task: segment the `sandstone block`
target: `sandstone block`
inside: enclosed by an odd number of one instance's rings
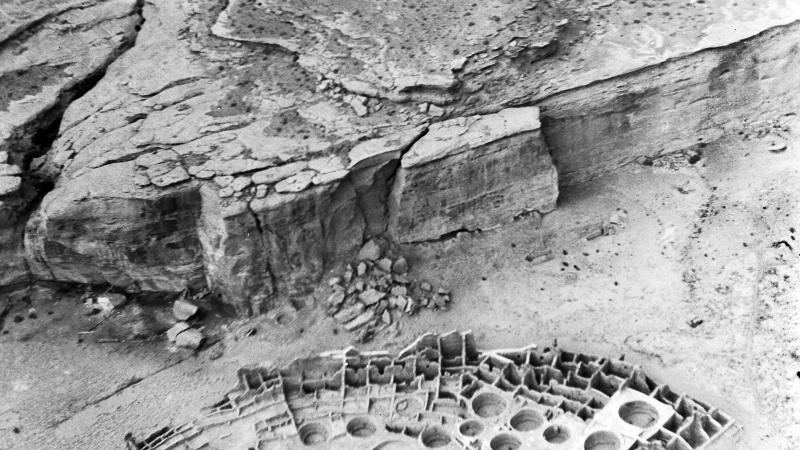
[[[204,340],[204,337],[200,331],[195,329],[188,329],[181,332],[176,336],[175,343],[177,346],[194,350],[198,349],[202,344]]]
[[[532,211],[548,212],[554,209],[557,196],[557,174],[541,134],[537,107],[507,109],[495,114],[448,120],[431,126],[428,133],[417,141],[403,157],[390,198],[389,233],[400,242],[431,240],[457,230],[486,229],[509,221],[517,215]]]
[[[172,311],[175,318],[181,321],[187,320],[194,316],[198,311],[198,307],[191,303],[184,301],[178,300],[174,302]]]

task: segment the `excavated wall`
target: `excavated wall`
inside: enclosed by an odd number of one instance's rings
[[[202,13],[178,3],[145,4],[146,25],[135,47],[113,65],[110,76],[67,110],[61,131],[43,171],[58,175],[55,189],[47,194],[27,223],[24,242],[25,258],[35,279],[106,285],[133,292],[150,291],[172,293],[209,287],[242,315],[268,311],[280,297],[308,294],[327,268],[346,260],[371,236],[385,235],[402,244],[434,240],[460,230],[489,229],[533,210],[543,214],[555,209],[559,189],[607,173],[639,157],[684,150],[714,140],[743,122],[794,110],[800,101],[793,90],[798,80],[800,23],[772,28],[754,37],[724,47],[702,50],[636,71],[575,88],[489,114],[419,120],[416,116],[385,115],[398,123],[384,132],[379,124],[344,125],[331,105],[311,95],[292,112],[307,122],[313,116],[339,134],[305,129],[291,140],[275,121],[291,103],[277,91],[258,91],[258,84],[239,79],[243,92],[256,91],[255,98],[231,99],[225,81],[212,78],[220,69],[205,67],[190,56],[203,50],[179,39],[194,32],[185,19]],[[277,53],[262,68],[283,77],[308,75],[290,73],[295,59]],[[226,112],[244,103],[271,115],[268,119]],[[21,237],[7,240],[13,248],[6,252],[21,261]],[[211,61],[239,48],[226,41]],[[157,76],[139,66],[141,60],[151,61],[160,69]]]

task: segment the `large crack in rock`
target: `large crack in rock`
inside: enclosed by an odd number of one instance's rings
[[[56,183],[28,222],[25,249],[34,278],[109,285],[130,291],[178,292],[209,287],[242,315],[266,311],[288,298],[306,295],[326,270],[347,259],[368,238],[385,235],[410,243],[440,238],[456,231],[493,228],[531,210],[546,213],[555,207],[559,188],[609,172],[640,156],[680,150],[711,141],[744,118],[795,108],[798,23],[785,24],[800,13],[776,0],[764,6],[755,27],[739,27],[760,6],[747,1],[735,7],[716,0],[698,8],[685,31],[681,20],[642,16],[632,27],[625,21],[638,12],[625,2],[540,4],[528,10],[519,2],[485,4],[497,14],[450,17],[442,12],[451,3],[381,18],[379,28],[356,10],[373,11],[377,3],[341,5],[344,11],[334,15],[328,4],[151,0],[143,5],[144,24],[135,46],[114,61],[96,86],[69,106],[40,171]],[[393,29],[408,33],[421,27],[425,51],[394,45]],[[712,25],[723,18],[740,31],[726,34]],[[477,30],[465,43],[455,38],[465,26]],[[428,11],[442,21],[417,20]],[[43,77],[60,66],[47,63]],[[24,102],[6,95],[13,107]],[[10,240],[18,253],[20,239]]]
[[[63,113],[69,104],[92,87],[114,59],[132,45],[140,22],[139,5],[136,0],[115,0],[95,4],[71,1],[37,2],[5,8],[0,30],[0,262],[0,287],[29,281],[28,267],[23,256],[23,239],[24,225],[31,208],[51,186],[51,181],[35,172],[32,161],[48,151]]]

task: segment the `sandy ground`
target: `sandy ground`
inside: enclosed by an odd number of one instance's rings
[[[544,218],[541,228],[529,217],[499,230],[463,235],[444,242],[407,248],[413,275],[452,287],[455,296],[450,311],[427,311],[405,320],[396,335],[380,334],[363,348],[400,348],[425,331],[473,330],[482,348],[558,343],[564,349],[624,358],[643,367],[655,379],[726,410],[738,423],[712,449],[793,449],[800,438],[800,307],[797,300],[799,270],[795,228],[800,229],[797,189],[800,184],[800,145],[775,154],[767,150],[771,138],[746,140],[739,136],[702,149],[703,158],[694,165],[677,156],[665,167],[632,164],[616,174],[562,192],[558,210]],[[247,364],[282,364],[295,357],[346,346],[353,336],[342,330],[319,309],[307,308],[295,313],[284,311],[280,325],[275,314],[247,321],[224,321],[214,326],[223,339],[196,354],[170,351],[164,340],[114,343],[78,342],[76,336],[92,320],[79,314],[75,299],[42,298],[35,301],[38,319],[6,320],[0,344],[0,449],[121,449],[127,432],[141,438],[162,426],[184,422],[221,397],[236,381],[236,369]],[[627,226],[615,235],[583,239],[619,208],[627,210]],[[524,257],[544,248],[552,249],[554,259],[537,265]],[[9,315],[26,314],[27,305]]]

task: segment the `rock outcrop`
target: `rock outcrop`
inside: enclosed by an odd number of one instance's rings
[[[391,196],[390,235],[402,243],[434,239],[457,230],[474,230],[499,225],[521,214],[534,211],[545,213],[554,210],[558,194],[557,174],[541,135],[537,107],[507,109],[495,114],[454,119],[432,125],[427,134],[417,141],[402,158]]]
[[[0,287],[28,281],[29,276],[22,250],[23,231],[29,210],[40,196],[39,191],[48,183],[31,173],[31,161],[43,153],[64,110],[74,98],[83,94],[103,73],[108,64],[133,43],[140,18],[137,0],[111,0],[97,3],[61,0],[57,1],[40,1],[3,5],[4,13],[0,26]]]
[[[639,156],[681,150],[717,138],[728,124],[797,107],[797,64],[800,11],[779,1],[708,2],[686,20],[661,14],[645,15],[627,2],[487,3],[468,8],[456,1],[386,12],[381,2],[232,2],[171,0],[64,2],[35,2],[35,12],[3,24],[0,36],[0,214],[0,286],[33,279],[111,285],[131,292],[150,291],[172,293],[209,287],[242,315],[267,311],[280,299],[307,294],[325,270],[350,258],[370,237],[387,236],[405,244],[435,239],[460,230],[490,229],[527,212],[547,213],[555,207],[559,188],[615,170]],[[722,19],[738,30],[734,35],[713,26]],[[762,21],[745,20],[758,7]],[[411,33],[419,37],[419,46],[406,44]]]

